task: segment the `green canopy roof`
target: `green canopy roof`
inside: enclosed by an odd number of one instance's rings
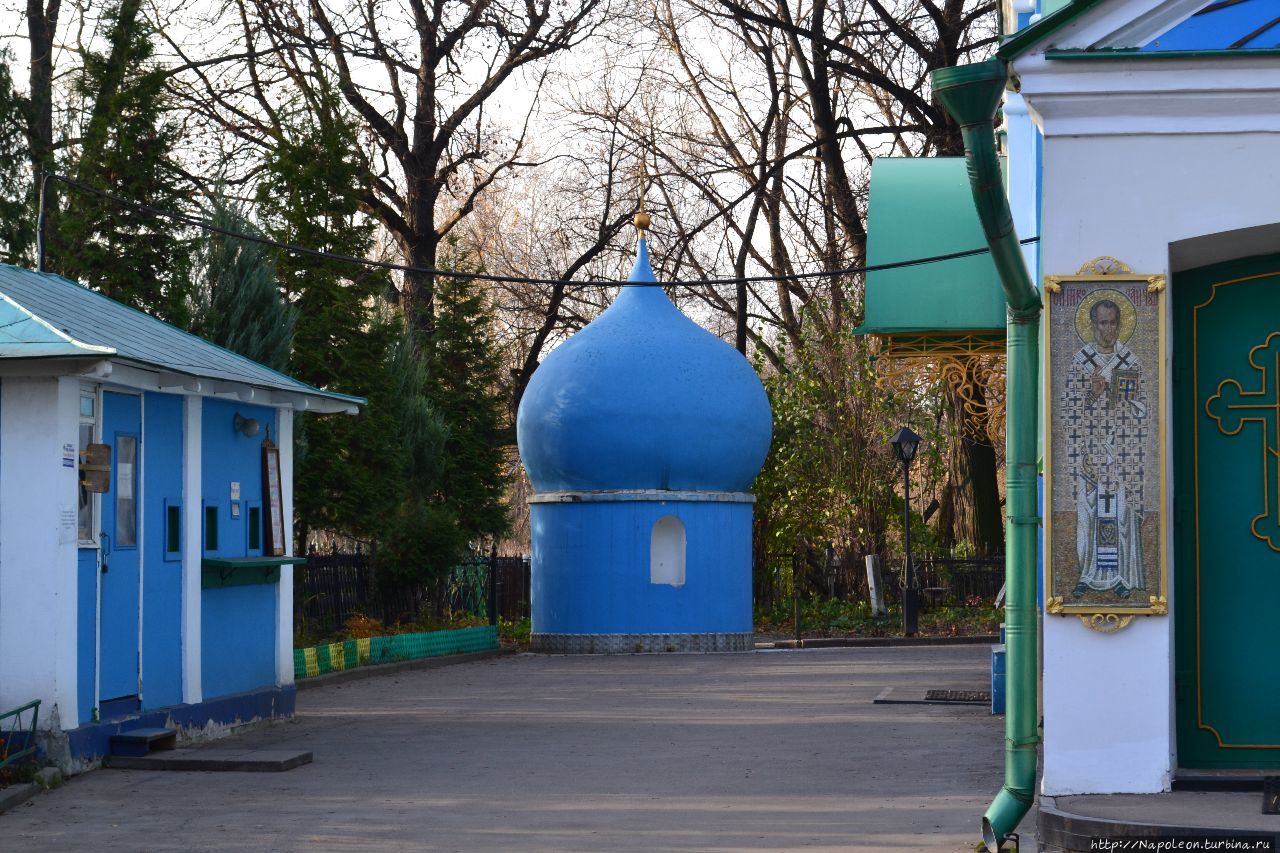
[[[867,265],[874,266],[985,248],[987,243],[975,209],[964,157],[937,158],[880,158],[872,166],[868,222]],[[970,337],[1002,341],[1006,323],[1006,304],[999,277],[989,253],[868,273],[866,278],[865,321],[859,332],[896,337],[926,334],[932,339]]]

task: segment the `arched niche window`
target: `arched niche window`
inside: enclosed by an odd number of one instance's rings
[[[651,583],[682,587],[685,582],[686,550],[686,537],[684,524],[678,517],[671,515],[660,517],[654,524],[651,534],[650,563]]]

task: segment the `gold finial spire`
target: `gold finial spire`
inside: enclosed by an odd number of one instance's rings
[[[639,210],[633,219],[634,226],[638,229],[640,239],[645,239],[647,231],[651,224],[651,219],[645,208],[645,198],[647,187],[647,172],[643,159],[640,165]]]

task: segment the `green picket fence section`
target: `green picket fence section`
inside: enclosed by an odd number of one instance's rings
[[[0,725],[0,769],[35,757],[36,751],[36,736],[40,700],[34,700],[22,706],[0,714],[0,722],[8,719],[12,720],[7,729]],[[29,717],[24,722],[23,715],[29,713]]]
[[[499,649],[498,630],[496,626],[480,626],[469,628],[358,639],[294,650],[295,680],[367,665],[405,661],[437,656]]]

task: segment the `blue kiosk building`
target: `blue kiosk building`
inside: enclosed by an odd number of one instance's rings
[[[55,275],[0,264],[0,713],[21,708],[47,759],[71,774],[96,765],[109,750],[112,737],[140,729],[171,728],[195,736],[249,721],[292,716],[294,708],[293,579],[292,527],[293,431],[296,414],[356,413],[364,400],[311,387]],[[6,747],[14,745],[6,722]]]
[[[754,369],[736,350],[686,317],[668,298],[652,272],[644,232],[649,218],[642,212],[635,223],[642,230],[635,266],[616,300],[598,318],[551,353],[532,377],[517,415],[519,452],[532,482],[532,649],[551,653],[712,652],[752,649],[751,541],[753,496],[747,492],[767,455],[773,427],[769,402]]]

